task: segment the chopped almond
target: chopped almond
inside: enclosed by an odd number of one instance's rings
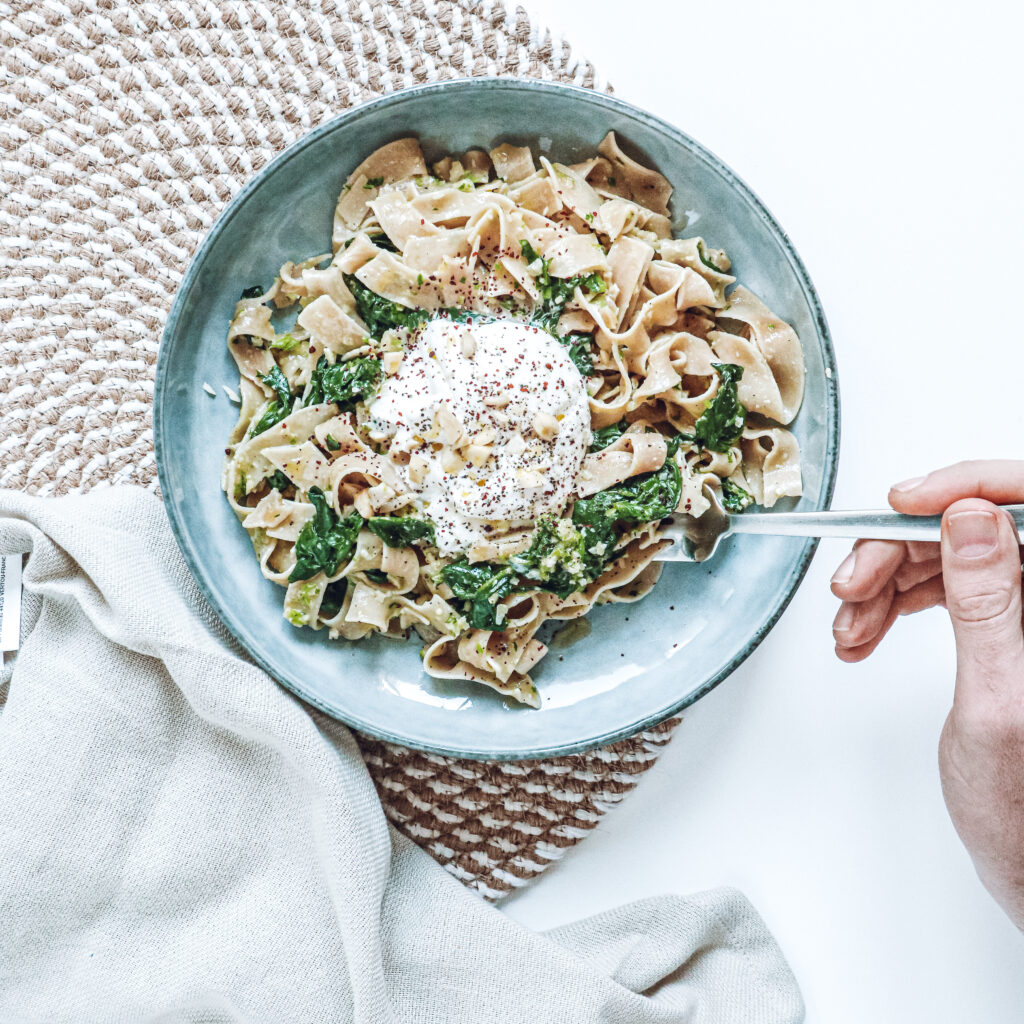
[[[544,440],[551,440],[558,434],[558,422],[555,417],[548,413],[544,412],[537,412],[533,419],[533,430],[538,437]]]

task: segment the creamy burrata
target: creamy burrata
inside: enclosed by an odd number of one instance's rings
[[[404,353],[387,353],[384,358],[386,377],[370,408],[367,426],[374,441],[388,441],[406,485],[424,516],[434,523],[438,550],[448,556],[488,541],[511,525],[531,523],[544,513],[561,513],[571,496],[592,435],[585,382],[562,344],[543,329],[510,320],[456,322],[443,318],[430,321],[413,336]]]

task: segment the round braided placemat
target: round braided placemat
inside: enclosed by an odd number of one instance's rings
[[[256,171],[305,132],[365,98],[422,82],[469,75],[526,75],[603,88],[592,66],[576,57],[562,40],[532,26],[523,9],[469,0],[295,0],[271,3],[97,0],[0,0],[0,486],[53,495],[106,483],[131,483],[158,490],[150,416],[157,348],[168,309],[192,254],[224,205]],[[553,761],[494,766],[429,756],[361,737],[364,754],[390,820],[482,895],[495,899],[532,878],[594,827],[601,814],[631,789],[672,733],[672,722],[606,749]]]

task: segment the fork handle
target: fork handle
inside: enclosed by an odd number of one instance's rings
[[[941,515],[910,516],[887,509],[858,511],[828,511],[777,513],[744,513],[730,517],[730,533],[738,533],[817,537],[861,538],[935,542],[940,540]],[[1024,544],[1024,505],[1008,505],[1003,507],[1013,518],[1022,544]]]

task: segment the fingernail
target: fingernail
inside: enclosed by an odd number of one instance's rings
[[[856,558],[856,552],[851,552],[837,569],[831,579],[831,583],[836,584],[846,584],[852,577],[854,570]]]
[[[852,627],[855,617],[855,607],[851,604],[843,604],[840,609],[834,621],[833,628],[834,634],[847,632]]]
[[[893,485],[891,490],[901,492],[907,492],[919,486],[926,478],[925,476],[918,476]]]
[[[998,538],[998,524],[994,514],[981,510],[973,510],[952,514],[948,520],[948,533],[951,546],[957,555],[964,558],[980,558],[989,553],[995,548]]]

